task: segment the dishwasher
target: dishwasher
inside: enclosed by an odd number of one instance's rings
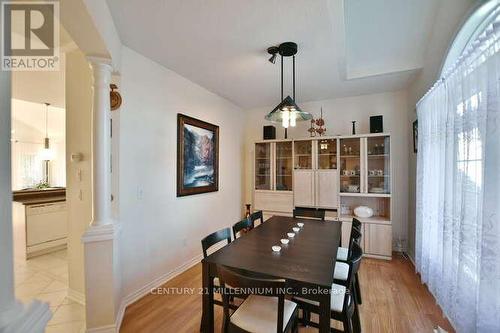
[[[26,206],[26,253],[28,258],[33,256],[58,250],[66,247],[67,243],[68,226],[66,202],[53,202],[51,203],[38,204]]]

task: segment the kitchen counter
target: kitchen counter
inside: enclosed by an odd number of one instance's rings
[[[28,205],[48,203],[66,201],[66,188],[49,188],[47,189],[29,189],[23,190],[13,191],[13,201],[21,203],[24,205]]]
[[[50,188],[41,190],[33,189],[13,191],[13,209],[14,235],[20,249],[24,254],[26,258],[29,258],[66,248],[68,227],[66,201],[66,188]]]

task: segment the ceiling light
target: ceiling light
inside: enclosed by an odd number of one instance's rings
[[[287,138],[287,131],[288,127],[295,127],[297,121],[311,120],[313,118],[311,114],[301,110],[295,101],[295,55],[297,52],[297,44],[292,42],[281,43],[279,47],[272,47],[268,48],[268,53],[273,55],[270,60],[274,64],[277,52],[281,57],[281,102],[264,118],[273,122],[281,123],[285,130],[285,138]],[[293,64],[293,98],[289,96],[283,99],[283,58],[292,56]]]
[[[279,48],[275,46],[271,46],[273,47],[269,47],[267,50],[268,53],[272,55],[271,56],[269,59],[269,63],[270,61],[273,65],[275,62],[277,57],[278,51],[279,53]]]

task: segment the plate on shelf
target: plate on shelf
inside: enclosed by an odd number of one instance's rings
[[[384,189],[379,187],[373,187],[370,192],[375,193],[385,193]]]

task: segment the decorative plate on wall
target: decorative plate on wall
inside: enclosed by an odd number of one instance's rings
[[[118,88],[115,84],[110,84],[111,91],[110,92],[110,100],[111,110],[113,111],[117,109],[121,106],[122,102],[122,98],[119,92],[115,91],[114,90]]]

